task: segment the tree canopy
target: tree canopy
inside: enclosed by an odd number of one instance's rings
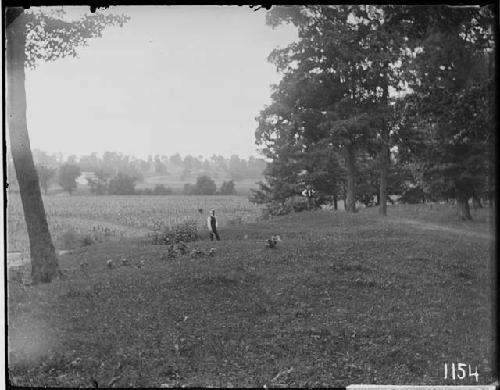
[[[419,179],[437,196],[450,195],[462,203],[485,186],[491,152],[485,149],[493,130],[492,56],[494,45],[492,31],[492,13],[490,7],[456,8],[445,6],[347,5],[318,5],[314,6],[275,6],[267,15],[267,22],[274,27],[282,23],[293,23],[298,29],[298,41],[272,52],[268,58],[282,75],[281,81],[273,87],[270,104],[263,109],[257,119],[256,142],[270,162],[266,171],[266,181],[252,199],[263,202],[283,201],[301,193],[307,185],[314,187],[317,193],[325,192],[325,176],[329,177],[328,192],[333,196],[341,195],[345,198],[347,211],[355,211],[354,204],[359,192],[376,195],[382,216],[386,213],[387,191],[403,188],[393,180],[404,177],[397,170],[407,170],[405,164],[411,163],[420,167]],[[437,181],[446,182],[441,192],[433,186]]]

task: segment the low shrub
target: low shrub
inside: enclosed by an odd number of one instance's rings
[[[89,246],[91,245],[95,242],[93,238],[90,234],[87,234],[83,236],[80,241],[82,247],[83,246]]]
[[[269,218],[271,216],[280,216],[288,214],[293,211],[293,208],[288,204],[280,202],[271,202],[267,204],[263,210],[263,215],[265,219]]]
[[[423,203],[424,199],[424,192],[419,188],[411,188],[404,191],[400,199],[400,202],[403,203],[410,204],[414,204]]]
[[[56,240],[57,246],[63,249],[69,250],[92,245],[101,242],[108,241],[117,235],[117,232],[114,230],[106,227],[98,226],[93,226],[91,231],[87,233],[82,233],[72,228],[65,230],[62,234],[58,236]]]
[[[310,202],[308,198],[302,197],[294,197],[286,199],[284,202],[279,202],[275,201],[267,203],[263,211],[264,220],[272,216],[280,216],[288,214],[292,212],[299,212],[319,208],[319,206],[315,203]]]
[[[311,203],[308,198],[302,197],[295,197],[287,200],[286,203],[290,207],[292,208],[294,212],[299,212],[314,209],[319,207],[315,203]]]
[[[229,218],[227,220],[227,225],[230,226],[237,226],[242,225],[244,221],[242,216],[235,216],[237,217]]]
[[[72,229],[67,229],[69,230],[64,231],[59,238],[60,243],[63,249],[72,249],[80,247],[80,236],[76,231]]]
[[[166,228],[162,231],[153,232],[151,235],[153,245],[170,245],[182,243],[195,241],[199,239],[198,227],[196,221],[189,220],[182,223]]]

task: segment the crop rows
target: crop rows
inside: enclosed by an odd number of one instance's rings
[[[250,222],[256,220],[260,214],[260,208],[249,202],[247,198],[239,196],[118,196],[49,196],[43,198],[50,230],[55,243],[61,235],[70,229],[80,234],[90,234],[94,231],[106,231],[110,236],[119,237],[137,237],[144,236],[151,232],[189,220],[196,221],[199,227],[203,229],[210,209],[215,209],[218,220],[218,225],[222,227],[238,223]],[[26,252],[29,247],[25,222],[19,195],[9,193],[7,212],[8,252],[17,251]]]

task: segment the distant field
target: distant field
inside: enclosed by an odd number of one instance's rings
[[[44,203],[49,223],[49,228],[56,246],[62,249],[61,236],[70,229],[79,234],[91,233],[93,229],[101,232],[106,231],[110,237],[143,237],[149,232],[164,226],[168,226],[188,220],[196,220],[200,227],[204,226],[209,209],[215,209],[218,217],[218,223],[222,227],[232,224],[255,221],[260,215],[260,207],[250,203],[246,197],[239,196],[81,196],[58,195],[44,197]],[[29,247],[25,222],[20,197],[16,194],[8,196],[8,220],[7,224],[8,238],[8,252],[16,251],[27,252]],[[203,213],[199,213],[198,209],[203,209]]]
[[[94,232],[104,232],[112,239],[127,237],[144,237],[150,232],[163,226],[169,226],[188,220],[195,220],[203,230],[207,214],[210,209],[216,209],[219,226],[224,227],[255,221],[261,214],[261,207],[250,203],[246,196],[110,196],[70,195],[64,194],[43,197],[53,241],[58,249],[67,249],[62,239],[63,234],[71,230],[82,235]],[[397,205],[388,207],[388,218],[393,219],[441,224],[486,233],[491,229],[490,219],[491,209],[472,210],[473,221],[462,222],[458,220],[455,207],[446,204],[423,205]],[[28,252],[29,247],[26,227],[22,210],[19,194],[9,194],[7,212],[8,252]],[[378,211],[377,206],[365,209],[359,209],[360,213],[377,215]],[[344,212],[343,202],[339,201],[339,211]],[[197,211],[203,209],[202,214]]]
[[[191,179],[181,180],[175,179],[169,176],[155,176],[151,177],[145,178],[143,182],[137,183],[136,187],[137,189],[154,188],[154,186],[163,184],[166,187],[178,192],[181,191],[186,183],[194,184],[197,180],[192,178]],[[239,181],[235,181],[235,189],[238,195],[247,195],[250,193],[250,189],[256,189],[259,187],[256,183],[259,179],[246,179]],[[218,190],[225,179],[214,179]]]

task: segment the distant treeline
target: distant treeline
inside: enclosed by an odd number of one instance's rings
[[[35,148],[33,154],[42,190],[47,194],[49,189],[57,183],[64,191],[71,193],[81,185],[88,188],[91,193],[97,195],[113,194],[120,195],[138,194],[147,195],[167,195],[177,192],[164,183],[184,181],[192,181],[197,180],[195,184],[185,184],[183,190],[177,191],[186,195],[199,194],[235,194],[235,182],[248,179],[257,180],[262,179],[266,164],[264,160],[252,157],[243,159],[236,155],[226,158],[219,155],[214,155],[210,158],[196,157],[189,155],[182,157],[178,154],[170,156],[158,155],[151,155],[144,159],[113,152],[105,152],[101,157],[94,153],[78,157],[74,155],[68,156],[65,160],[62,155],[50,154]],[[15,173],[11,158],[7,156],[7,173],[9,185],[13,188],[17,187]],[[138,183],[145,183],[146,179],[153,177],[161,177],[163,183],[154,185],[148,188],[146,183],[139,189],[135,188]],[[221,187],[217,189],[214,179],[223,180]]]

